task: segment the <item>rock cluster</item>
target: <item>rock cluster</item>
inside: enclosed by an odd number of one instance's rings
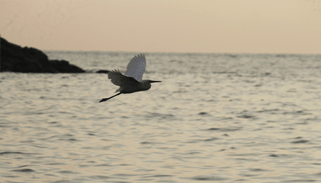
[[[21,46],[13,44],[2,38],[0,38],[0,49],[1,47],[0,56],[0,72],[11,72],[34,73],[83,73],[86,71],[79,67],[71,64],[67,61],[63,60],[49,60],[47,55],[41,51],[35,48],[25,47],[22,48]]]

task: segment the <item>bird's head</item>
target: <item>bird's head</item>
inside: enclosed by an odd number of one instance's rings
[[[142,91],[147,90],[149,90],[151,87],[151,83],[160,82],[162,81],[145,80],[144,80],[140,82],[142,89]]]

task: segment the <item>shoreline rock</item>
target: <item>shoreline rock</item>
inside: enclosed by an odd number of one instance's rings
[[[99,70],[95,72],[98,73],[106,74],[110,71],[108,70]]]
[[[85,73],[86,71],[79,67],[75,65],[71,64],[65,60],[49,60],[47,55],[41,51],[35,48],[29,47],[22,47],[18,45],[9,42],[5,39],[1,37],[0,44],[0,72],[9,72],[32,73]]]

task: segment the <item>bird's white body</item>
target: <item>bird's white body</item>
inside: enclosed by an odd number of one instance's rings
[[[140,54],[132,58],[127,67],[127,69],[124,76],[119,70],[113,70],[108,72],[108,79],[111,79],[111,81],[114,85],[121,86],[115,91],[120,93],[108,98],[104,98],[99,102],[102,102],[110,99],[118,95],[123,94],[133,93],[136,92],[149,90],[151,87],[151,83],[156,82],[160,82],[162,81],[142,80],[142,77],[145,71],[146,65],[146,61],[145,56],[144,54]]]

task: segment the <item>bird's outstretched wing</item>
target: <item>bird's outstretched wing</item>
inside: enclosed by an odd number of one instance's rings
[[[132,77],[125,76],[118,70],[113,70],[108,72],[108,79],[111,79],[111,82],[115,85],[119,86],[123,86],[131,84],[131,85],[137,83],[138,85],[138,81],[137,81]]]
[[[132,58],[127,67],[127,69],[125,73],[126,76],[132,77],[136,79],[138,81],[142,81],[142,77],[145,71],[146,63],[145,55],[143,54],[139,54]]]

